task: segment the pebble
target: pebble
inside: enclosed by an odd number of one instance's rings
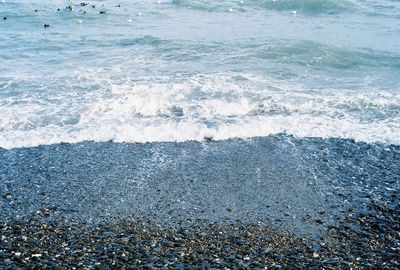
[[[276,231],[264,225],[241,225],[240,223],[223,226],[208,222],[193,222],[189,228],[170,228],[149,222],[123,221],[119,224],[112,225],[102,224],[88,228],[78,222],[50,221],[49,211],[43,210],[34,212],[32,217],[5,221],[0,220],[1,239],[0,256],[4,259],[0,263],[0,268],[13,268],[24,265],[28,269],[48,267],[53,269],[78,268],[124,268],[129,265],[134,269],[190,269],[195,266],[199,269],[225,268],[234,269],[280,269],[301,268],[305,269],[320,268],[331,269],[342,268],[343,264],[358,268],[379,268],[384,260],[388,269],[397,269],[399,260],[396,230],[400,210],[393,211],[382,208],[379,213],[379,217],[367,215],[362,225],[354,218],[347,217],[344,221],[346,225],[330,230],[328,235],[318,240],[298,237],[281,231]],[[375,238],[380,231],[385,237]],[[386,214],[392,218],[385,218]]]
[[[111,224],[103,223],[92,227],[86,224],[52,216],[52,212],[45,209],[35,209],[31,213],[18,216],[11,211],[4,213],[8,216],[0,215],[0,229],[1,233],[0,252],[0,269],[26,268],[77,269],[121,269],[125,268],[142,269],[149,266],[159,269],[163,267],[168,269],[195,266],[201,269],[265,269],[281,268],[286,269],[377,269],[382,268],[399,269],[399,222],[400,218],[399,191],[391,190],[392,194],[379,201],[373,202],[373,197],[382,195],[379,189],[374,190],[374,195],[364,200],[366,211],[358,214],[359,206],[355,204],[352,212],[344,213],[338,225],[327,231],[323,238],[313,239],[294,235],[280,228],[273,227],[268,225],[242,224],[238,221],[233,224],[222,224],[209,221],[193,221],[184,230],[177,224],[171,227],[153,223],[148,220],[117,220]],[[317,220],[311,224],[329,228],[325,224],[331,222],[326,214],[324,220]],[[0,205],[7,201],[7,196],[0,195]],[[343,192],[342,197],[346,198],[347,194]],[[25,267],[25,262],[30,265]],[[371,180],[368,185],[373,184]]]

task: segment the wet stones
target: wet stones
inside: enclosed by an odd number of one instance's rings
[[[52,220],[52,211],[45,209],[36,212],[30,217],[0,222],[0,229],[2,233],[0,248],[0,268],[41,268],[46,266],[53,268],[82,268],[111,267],[123,268],[128,266],[141,269],[188,269],[192,268],[269,269],[298,269],[303,268],[346,269],[350,266],[355,269],[378,268],[383,265],[390,269],[397,269],[400,265],[398,234],[400,209],[390,210],[380,206],[379,217],[369,213],[363,216],[363,223],[356,222],[359,217],[347,217],[342,221],[347,225],[334,227],[320,240],[303,238],[265,225],[244,225],[239,223],[223,225],[206,221],[193,222],[189,227],[166,227],[148,220],[123,220],[114,224],[101,224],[90,226],[74,221],[67,222],[61,219]]]

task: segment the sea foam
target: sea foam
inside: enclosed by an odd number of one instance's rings
[[[400,94],[384,91],[353,91],[334,89],[328,92],[311,91],[304,86],[274,81],[252,74],[241,74],[227,73],[194,75],[186,78],[145,78],[141,81],[108,81],[111,89],[101,89],[91,93],[90,98],[76,94],[62,95],[41,101],[27,95],[26,100],[10,96],[0,107],[0,147],[6,148],[23,147],[64,142],[77,142],[89,140],[99,141],[134,142],[145,142],[201,140],[207,139],[222,140],[233,138],[246,138],[285,133],[300,137],[346,138],[361,141],[400,144]],[[99,82],[85,80],[78,72],[76,82],[86,82],[88,87]],[[75,90],[75,84],[70,85]]]

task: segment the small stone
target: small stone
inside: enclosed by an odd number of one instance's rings
[[[240,239],[236,241],[237,244],[242,245],[246,244],[246,241],[241,239]]]
[[[318,224],[323,224],[324,222],[322,220],[318,219],[314,221]]]
[[[321,262],[324,264],[333,265],[337,265],[338,263],[338,259],[334,258],[330,259],[328,259]]]

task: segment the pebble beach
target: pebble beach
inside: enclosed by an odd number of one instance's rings
[[[245,141],[147,144],[84,143],[76,145],[67,144],[1,151],[0,174],[2,178],[1,244],[0,255],[4,269],[26,268],[31,269],[55,268],[120,269],[317,269],[397,269],[399,265],[399,219],[400,209],[398,188],[399,182],[397,166],[400,149],[394,146],[385,148],[341,140],[301,140],[290,137],[279,136]],[[286,188],[297,182],[303,187],[317,171],[328,174],[324,182],[314,183],[310,186],[311,191]],[[157,172],[147,178],[146,185],[138,183],[144,173],[133,165],[144,160]],[[230,175],[239,175],[249,184],[232,189]],[[91,155],[94,151],[107,157],[90,168],[86,165],[95,161],[98,155]],[[310,166],[308,173],[298,174],[294,165]],[[285,173],[282,168],[292,175],[288,183],[277,181]],[[256,179],[268,177],[273,181],[267,185],[258,185]],[[262,151],[276,147],[276,153],[266,156]],[[302,159],[306,152],[315,154],[308,161]],[[278,190],[286,200],[276,200]],[[278,160],[288,154],[293,157],[289,160]],[[136,181],[136,187],[121,188]],[[185,156],[185,152],[190,152],[197,157]],[[300,210],[304,201],[309,208]],[[369,153],[370,158],[366,161],[364,153]],[[348,177],[359,180],[349,183]],[[280,172],[275,176],[269,173],[274,171]],[[130,203],[121,203],[121,197]],[[208,168],[198,169],[208,163]],[[45,168],[42,164],[54,164]],[[384,166],[384,172],[376,169]]]
[[[136,0],[130,1],[96,0],[85,2],[69,0],[0,0],[0,168],[0,269],[344,269],[400,269],[400,2],[393,0],[368,1],[354,0],[203,0]]]

